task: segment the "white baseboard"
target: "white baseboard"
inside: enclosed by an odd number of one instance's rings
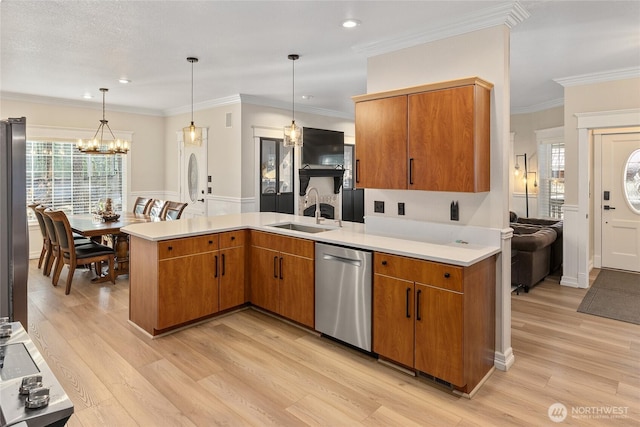
[[[504,371],[508,371],[513,365],[515,361],[515,357],[513,353],[512,347],[508,347],[504,353],[500,352],[495,352],[494,357],[494,366],[499,370]]]

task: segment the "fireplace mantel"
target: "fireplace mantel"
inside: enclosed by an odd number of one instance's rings
[[[300,187],[299,195],[304,196],[306,192],[309,182],[312,177],[333,177],[334,181],[334,193],[336,194],[340,193],[340,190],[342,186],[343,180],[344,169],[313,169],[306,168],[302,169],[299,169]]]

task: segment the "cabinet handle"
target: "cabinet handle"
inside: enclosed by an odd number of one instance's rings
[[[208,242],[210,245],[214,243],[212,242],[214,241],[210,240]]]
[[[409,184],[413,185],[413,168],[414,158],[410,158],[409,161]]]
[[[279,274],[279,278],[282,279],[283,279],[283,271],[282,273],[283,267],[283,259],[284,258],[280,257],[279,264],[279,270],[280,270]]]
[[[274,274],[274,278],[278,278],[277,267],[278,258],[276,255],[274,258],[274,268],[273,266]]]
[[[384,260],[380,263],[385,266],[387,265],[387,261],[385,260]]]
[[[406,291],[406,317],[409,318],[411,317],[410,312],[409,302],[411,290],[411,288],[407,288]]]
[[[171,251],[173,249],[172,246],[168,246],[168,250]]]
[[[231,236],[231,239],[232,241],[235,240],[236,237],[235,236]]]
[[[420,321],[421,320],[420,309],[420,300],[421,290],[419,290],[417,291],[416,302],[417,309],[416,316],[416,320]]]
[[[219,256],[215,255],[215,272],[214,277],[217,278],[218,276],[218,257]]]
[[[444,272],[444,277],[446,278],[450,278],[450,274],[451,273],[447,272],[445,274]]]
[[[222,259],[222,276],[226,275],[225,274],[225,263],[226,265],[225,258],[225,254],[223,254],[221,255]]]
[[[358,159],[356,159],[355,177],[356,184],[360,182],[359,179],[360,174],[359,171],[360,160]]]

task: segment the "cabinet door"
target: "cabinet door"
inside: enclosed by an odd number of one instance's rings
[[[280,297],[280,304],[278,313],[287,318],[307,326],[314,328],[315,315],[314,310],[315,306],[314,301],[315,296],[314,285],[315,276],[314,273],[315,264],[313,259],[304,258],[286,254],[281,254]]]
[[[219,286],[220,310],[224,310],[241,305],[245,303],[245,248],[241,246],[220,251],[219,260]]]
[[[156,330],[170,327],[215,313],[218,308],[218,285],[217,280],[214,276],[215,272],[215,258],[217,251],[183,257],[166,259],[158,262],[158,314]]]
[[[393,97],[360,102],[355,104],[356,159],[354,167],[355,171],[355,188],[402,189],[407,189],[407,95]]]
[[[279,252],[272,250],[253,246],[251,249],[251,257],[252,261],[251,270],[251,302],[257,306],[276,313],[278,309],[279,259]]]
[[[373,293],[373,351],[380,355],[409,367],[413,367],[414,363],[414,286],[413,282],[382,275],[374,274]]]
[[[416,297],[415,348],[415,369],[429,374],[458,386],[465,386],[463,358],[463,294],[427,286],[415,283]]]
[[[421,190],[467,192],[475,192],[476,155],[474,141],[474,85],[409,95],[409,160],[410,164],[409,189]]]

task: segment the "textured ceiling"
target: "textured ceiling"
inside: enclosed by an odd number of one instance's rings
[[[165,114],[190,108],[191,68],[185,57],[196,56],[201,59],[194,67],[195,105],[243,93],[276,104],[290,105],[292,93],[291,64],[286,54],[299,53],[301,58],[296,63],[296,108],[329,110],[349,116],[354,112],[351,96],[366,93],[366,57],[386,46],[407,46],[413,41],[423,42],[426,36],[469,27],[470,23],[513,9],[515,2],[493,1],[179,1],[30,1],[4,0],[0,3],[0,89],[5,97],[48,97],[83,105],[98,105],[101,101],[100,87],[108,87],[107,107],[160,114]],[[525,11],[520,22],[515,23],[511,31],[511,111],[552,104],[563,98],[563,88],[554,79],[585,74],[634,69],[640,74],[640,1],[524,1],[519,4]],[[363,24],[351,31],[339,25],[344,18],[358,18]],[[120,76],[133,80],[128,86],[117,83]],[[84,93],[92,93],[95,98],[89,101],[81,100]],[[310,100],[302,100],[299,95],[313,95]]]

